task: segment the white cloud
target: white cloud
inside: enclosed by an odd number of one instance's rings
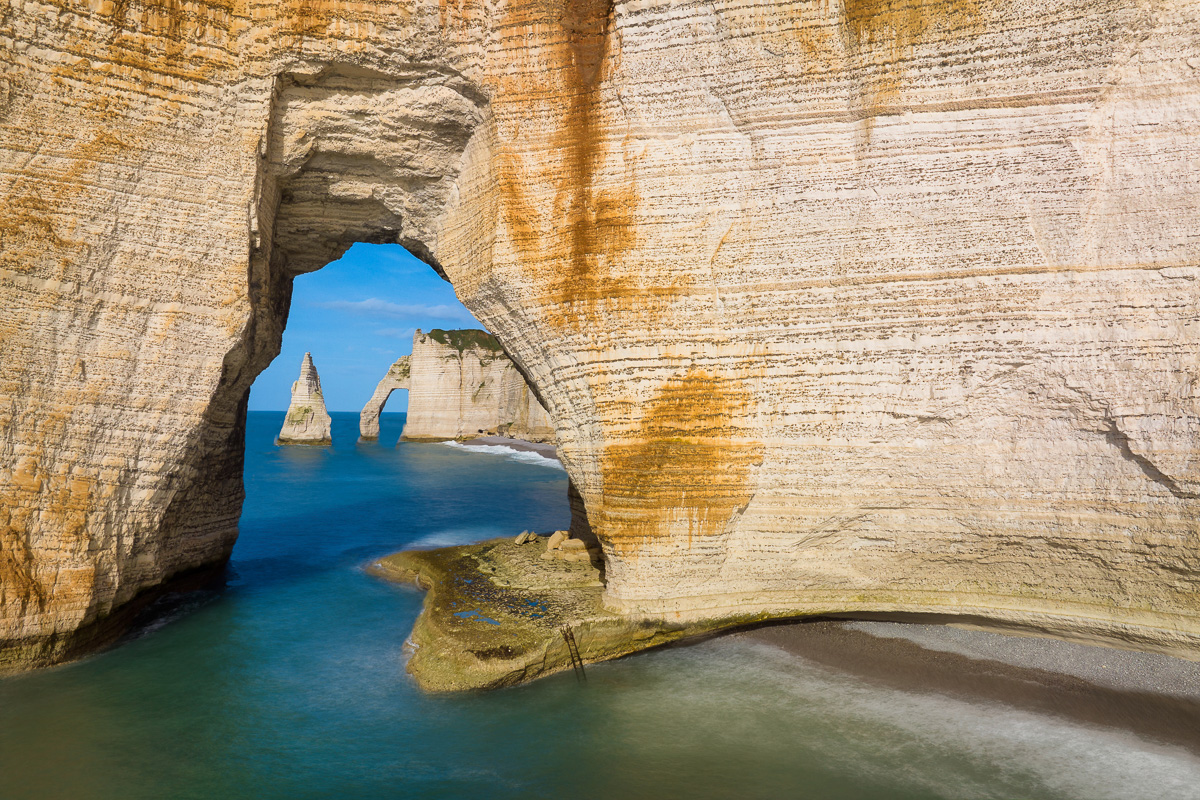
[[[433,305],[421,304],[398,304],[376,298],[371,298],[361,301],[334,300],[314,303],[312,306],[382,318],[398,319],[403,318],[420,317],[471,322],[473,319],[467,310],[460,306],[444,304]]]

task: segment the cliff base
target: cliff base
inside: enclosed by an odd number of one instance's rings
[[[605,607],[602,600],[604,586],[603,565],[598,555],[586,563],[544,558],[546,538],[520,545],[505,539],[431,550],[397,552],[369,566],[368,573],[394,582],[415,584],[428,593],[409,640],[414,652],[407,669],[423,689],[437,692],[501,688],[573,668],[562,629],[570,627],[584,664],[600,662],[687,639],[780,622],[835,618],[951,625],[1014,635],[1040,637],[1194,660],[1192,648],[1163,648],[1137,626],[1102,625],[1079,615],[1062,616],[1018,614],[999,606],[984,610],[960,609],[957,614],[937,610],[905,611],[901,602],[887,612],[872,610],[877,601],[861,597],[823,597],[823,602],[793,603],[757,613],[731,613],[671,619],[624,613]]]
[[[584,664],[608,660],[752,620],[746,619],[677,624],[666,621],[636,619],[606,610],[602,605],[603,575],[600,563],[541,558],[546,551],[544,536],[539,541],[518,545],[507,539],[422,551],[402,551],[378,561],[367,570],[372,574],[394,582],[415,583],[427,592],[424,607],[415,624],[410,641],[415,650],[407,668],[422,688],[431,692],[500,688],[572,668],[562,628],[570,626]]]
[[[170,596],[211,589],[223,584],[229,554],[216,563],[175,574],[159,584],[145,588],[132,599],[99,618],[63,635],[10,640],[0,645],[0,677],[71,662],[94,654],[116,644],[127,634],[138,629],[155,616],[154,603]]]

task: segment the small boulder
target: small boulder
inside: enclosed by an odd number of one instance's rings
[[[522,531],[516,538],[514,542],[517,545],[522,545],[529,541],[530,533],[527,531]]]
[[[550,536],[547,545],[547,550],[549,551],[559,549],[561,545],[566,539],[566,532],[562,531],[557,531]]]
[[[587,549],[585,542],[579,539],[564,539],[561,543],[562,549],[567,550],[581,551]]]

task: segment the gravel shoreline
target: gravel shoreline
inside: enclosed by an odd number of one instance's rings
[[[1134,652],[1051,639],[948,626],[877,621],[820,620],[808,622],[771,625],[731,635],[772,645],[832,670],[903,691],[941,693],[973,701],[995,702],[1031,711],[1052,714],[1081,723],[1126,730],[1200,755],[1200,663],[1155,654]]]
[[[1028,710],[1052,714],[1086,724],[1123,729],[1200,754],[1200,663],[1160,655],[955,625],[865,620],[815,620],[775,624],[728,634],[772,645],[835,671],[904,691],[942,693],[974,701],[995,702]],[[557,460],[556,446],[488,435],[465,441],[464,446],[499,445]]]

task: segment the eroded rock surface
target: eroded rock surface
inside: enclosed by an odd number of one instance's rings
[[[325,405],[319,377],[310,353],[305,352],[298,379],[292,385],[290,402],[277,442],[281,444],[331,444],[331,418]]]
[[[409,401],[406,422],[401,438],[409,440],[440,440],[470,438],[483,435],[497,435],[537,442],[553,442],[555,437],[553,422],[494,337],[481,330],[434,330],[427,333],[416,331],[407,382]],[[381,393],[378,388],[371,402]]]
[[[713,631],[710,620],[685,625],[668,620],[634,619],[604,607],[602,573],[587,559],[544,559],[537,556],[543,549],[502,540],[493,540],[472,545],[393,554],[368,566],[368,573],[399,583],[414,583],[429,591],[409,641],[414,650],[406,668],[423,688],[434,691],[459,691],[512,685],[573,668],[563,628],[570,628],[583,663],[604,661]]]
[[[147,590],[229,554],[239,512],[245,399],[252,380],[278,351],[293,275],[319,267],[354,241],[400,241],[444,274],[529,380],[558,426],[559,451],[577,492],[574,530],[591,525],[605,549],[609,609],[663,619],[891,610],[959,613],[1188,655],[1200,654],[1200,281],[1200,7],[1195,1],[1078,0],[1042,5],[993,0],[730,2],[297,2],[69,3],[10,4],[0,16],[0,589],[3,664],[50,663],[91,642],[89,631]]]
[[[409,389],[411,366],[411,357],[406,355],[399,358],[389,368],[360,413],[360,438],[366,440],[376,440],[379,436],[379,418],[387,401],[393,392],[399,389]]]

